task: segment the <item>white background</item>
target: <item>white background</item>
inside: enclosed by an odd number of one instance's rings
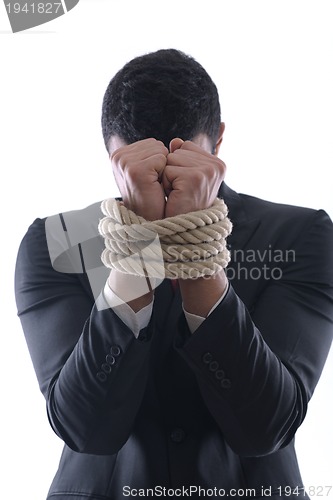
[[[2,467],[1,496],[7,499],[43,500],[56,470],[62,444],[51,431],[16,311],[13,290],[13,273],[18,245],[28,226],[35,218],[82,207],[116,193],[100,131],[100,112],[103,93],[112,75],[132,57],[161,48],[176,47],[194,56],[210,73],[219,89],[226,132],[220,155],[228,165],[227,183],[236,190],[274,201],[325,209],[333,217],[332,177],[333,157],[333,69],[332,2],[322,0],[304,1],[230,1],[173,1],[81,0],[78,6],[64,16],[50,23],[23,33],[11,34],[4,7],[0,4],[0,45],[1,67],[0,93],[1,239],[1,399],[1,456],[6,465]],[[307,417],[297,436],[297,450],[305,484],[317,487],[333,484],[332,441],[331,419],[333,370],[331,354],[316,392],[310,404]]]

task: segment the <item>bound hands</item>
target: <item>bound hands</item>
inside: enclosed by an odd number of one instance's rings
[[[220,185],[224,178],[226,167],[223,161],[213,154],[209,153],[193,142],[176,138],[171,141],[168,150],[162,142],[150,138],[128,145],[119,148],[111,154],[111,161],[115,178],[125,206],[148,220],[157,220],[210,207],[216,198]]]
[[[210,207],[216,198],[220,185],[224,178],[226,166],[219,158],[192,142],[176,138],[171,141],[168,150],[163,143],[154,139],[148,139],[118,148],[111,154],[111,161],[116,181],[126,207],[148,220],[155,220],[203,209]],[[200,278],[196,279],[179,280],[184,309],[188,312],[204,318],[221,297],[227,287],[226,275],[223,270],[209,279]],[[134,311],[138,311],[153,300],[151,291],[128,303]],[[124,281],[124,274],[112,271],[110,277],[110,285],[113,290],[118,290],[117,283]]]

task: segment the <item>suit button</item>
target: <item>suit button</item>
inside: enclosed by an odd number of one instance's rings
[[[103,363],[101,367],[103,371],[103,372],[108,373],[110,373],[112,369],[113,368],[109,365],[111,364],[105,363],[104,364]]]
[[[213,358],[212,354],[210,352],[206,352],[203,356],[202,359],[205,364],[210,364],[208,363],[212,362]]]
[[[183,429],[179,428],[176,428],[172,430],[170,434],[171,441],[175,443],[182,443],[185,439],[185,432]]]
[[[217,361],[213,361],[209,363],[209,370],[213,372],[217,372],[216,371],[219,367],[219,365]]]
[[[225,378],[225,372],[222,370],[218,370],[215,372],[215,376],[217,380],[221,380]]]
[[[107,380],[107,377],[105,373],[103,372],[98,372],[97,375],[96,375],[99,381],[104,382]]]
[[[106,362],[110,365],[114,365],[116,361],[115,357],[110,354],[109,353],[106,357]]]
[[[121,351],[120,347],[118,345],[115,345],[111,346],[110,350],[110,354],[115,357],[116,357],[120,355]]]
[[[221,387],[224,389],[230,389],[231,387],[231,381],[229,379],[225,378],[223,379],[222,379],[220,383],[221,383]]]

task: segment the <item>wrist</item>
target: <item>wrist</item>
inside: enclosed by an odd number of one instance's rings
[[[150,280],[143,277],[122,273],[113,269],[110,274],[108,280],[108,284],[110,288],[122,302],[125,302],[136,312],[151,303],[153,299],[153,290],[156,286],[155,280]]]
[[[183,302],[184,309],[188,312],[202,317],[206,317],[214,305],[225,292],[228,286],[228,281],[224,271],[223,270],[211,276],[207,276],[194,279],[179,279],[179,284]]]

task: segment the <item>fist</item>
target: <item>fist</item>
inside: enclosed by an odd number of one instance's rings
[[[216,156],[206,151],[196,144],[190,141],[185,142],[178,138],[171,140],[170,147],[170,152],[167,157],[167,162],[163,171],[162,180],[163,187],[167,198],[167,202],[165,208],[165,217],[169,217],[177,215],[207,208],[211,206],[217,196],[219,188],[225,176],[226,166],[223,161]]]
[[[114,151],[110,157],[115,179],[123,200],[124,205],[129,209],[148,220],[155,220],[164,218],[166,201],[164,189],[162,183],[162,175],[167,163],[168,150],[161,141],[150,138],[132,144],[121,147]]]

